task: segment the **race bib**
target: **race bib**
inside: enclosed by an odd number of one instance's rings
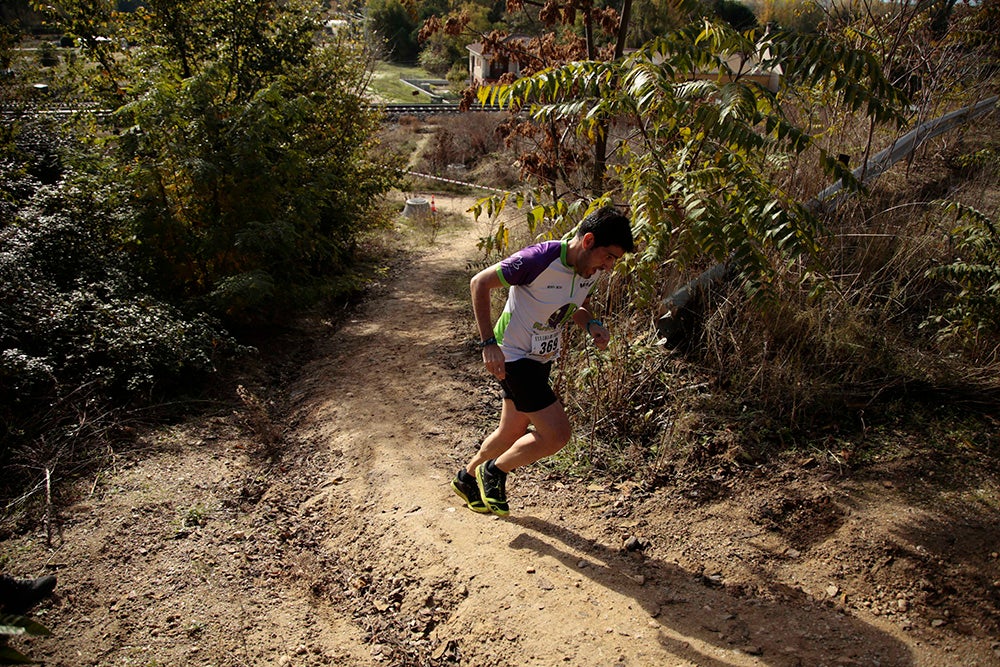
[[[560,333],[558,329],[551,331],[538,333],[534,333],[532,337],[531,355],[537,357],[551,357],[559,350],[559,337]]]

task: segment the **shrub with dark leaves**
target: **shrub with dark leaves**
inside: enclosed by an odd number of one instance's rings
[[[186,314],[150,294],[128,268],[128,262],[101,227],[101,216],[81,211],[80,203],[63,196],[43,192],[35,201],[46,201],[42,206],[26,207],[16,224],[0,230],[0,441],[7,443],[0,453],[1,462],[11,449],[41,437],[50,423],[63,421],[64,415],[51,415],[53,405],[69,415],[80,408],[73,397],[121,406],[146,401],[163,391],[177,387],[211,370],[218,354],[230,346],[230,338],[208,316]]]

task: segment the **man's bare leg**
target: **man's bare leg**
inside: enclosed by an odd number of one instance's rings
[[[521,431],[521,435],[498,456],[488,456],[484,459],[495,458],[494,465],[501,471],[506,473],[554,454],[564,447],[571,435],[571,427],[562,403],[558,400],[548,407],[534,413],[517,413],[522,415],[534,425],[534,431],[530,432]]]
[[[516,410],[511,399],[504,399],[502,403],[502,410],[499,425],[483,442],[479,450],[469,463],[466,470],[470,475],[474,476],[477,467],[488,460],[497,458],[509,449],[520,438],[525,435],[530,422],[529,415]]]

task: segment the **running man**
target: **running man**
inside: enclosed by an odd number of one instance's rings
[[[610,271],[623,254],[632,251],[634,246],[629,220],[610,206],[591,213],[582,221],[573,239],[548,241],[524,249],[473,276],[470,284],[474,314],[481,338],[482,358],[487,370],[500,381],[504,396],[499,426],[483,442],[479,450],[452,482],[452,488],[473,511],[504,516],[510,513],[506,495],[506,476],[514,470],[556,453],[568,442],[572,431],[563,406],[548,383],[552,363],[560,351],[562,325],[570,319],[591,337],[598,348],[604,350],[610,341],[610,331],[588,309],[590,291],[602,272]],[[496,324],[491,321],[491,290],[509,287],[506,304]]]

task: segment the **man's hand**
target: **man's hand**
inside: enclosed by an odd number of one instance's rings
[[[505,358],[503,352],[497,344],[490,344],[482,348],[482,356],[484,364],[489,372],[499,380],[505,379]]]
[[[592,321],[588,324],[587,329],[591,336],[597,348],[601,350],[605,350],[610,342],[610,332],[604,325],[595,321]]]

